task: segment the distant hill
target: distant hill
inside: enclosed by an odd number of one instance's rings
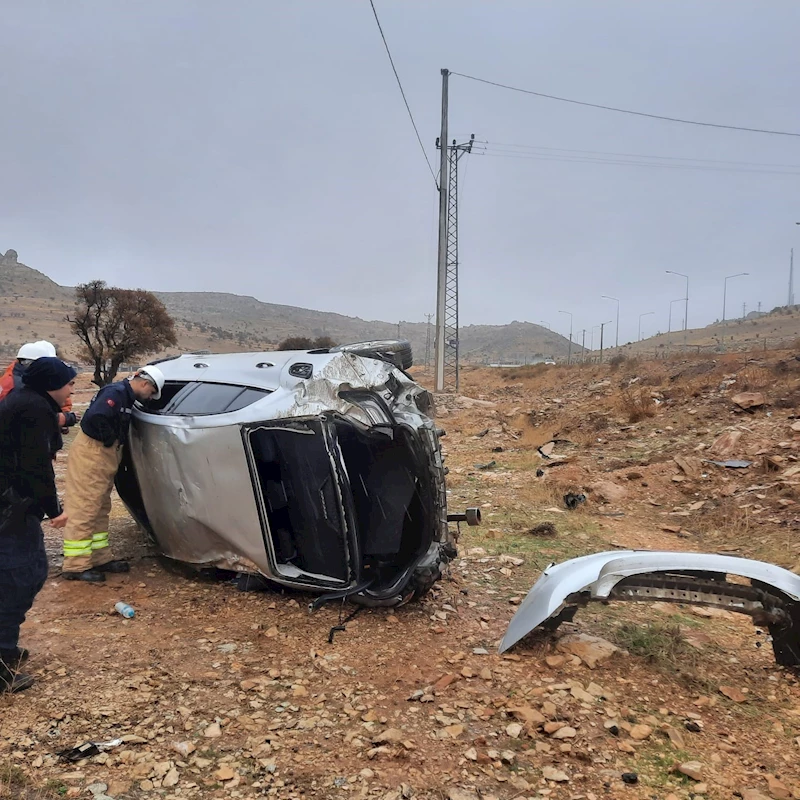
[[[800,306],[778,307],[768,313],[753,312],[744,319],[729,319],[724,322],[718,321],[701,328],[658,334],[640,342],[625,345],[620,349],[627,355],[663,356],[687,348],[694,352],[707,353],[719,353],[737,351],[746,352],[763,349],[773,350],[794,347],[800,344]]]
[[[262,302],[252,297],[217,292],[156,292],[177,323],[179,350],[206,349],[217,352],[236,350],[270,349],[289,336],[329,336],[339,343],[378,339],[398,338],[398,324],[350,317],[335,313]],[[15,250],[8,250],[0,259],[0,358],[11,358],[21,342],[44,338],[60,345],[65,353],[73,357],[77,354],[77,345],[65,318],[73,310],[74,289],[58,285],[44,274],[21,263]],[[464,326],[460,333],[462,360],[475,363],[523,363],[545,357],[567,357],[569,340],[538,325],[522,321],[500,326]],[[416,364],[424,363],[428,326],[423,322],[400,322],[399,337],[410,340],[414,348]],[[580,349],[573,343],[573,353]]]

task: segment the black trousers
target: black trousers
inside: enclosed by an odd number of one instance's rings
[[[12,650],[17,647],[21,626],[37,595],[44,585],[48,574],[48,564],[41,522],[36,516],[26,515],[24,520],[11,529],[7,527],[0,535],[0,650]]]

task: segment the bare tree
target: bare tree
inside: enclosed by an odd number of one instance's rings
[[[141,289],[130,290],[107,286],[104,281],[96,280],[76,287],[76,305],[74,315],[67,318],[73,332],[82,343],[84,356],[94,365],[93,383],[101,387],[113,382],[122,364],[143,355],[157,352],[169,345],[175,345],[177,341],[173,321],[162,302],[152,293]]]

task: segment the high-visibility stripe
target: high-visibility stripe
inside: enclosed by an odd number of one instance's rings
[[[64,540],[64,556],[67,557],[91,555],[93,545],[91,541],[87,540]]]
[[[91,546],[91,550],[94,551],[106,548],[109,546],[108,539],[109,534],[106,532],[101,533],[97,533],[93,534]]]

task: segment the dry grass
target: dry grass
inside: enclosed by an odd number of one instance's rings
[[[766,388],[774,385],[776,379],[774,374],[768,370],[758,365],[748,365],[737,374],[735,388],[745,391],[760,391]]]
[[[692,524],[692,528],[702,535],[705,540],[716,546],[735,546],[750,542],[753,534],[752,526],[753,522],[749,508],[740,508],[741,499],[729,498],[723,498],[717,502],[716,506],[704,509]]]
[[[624,414],[630,423],[635,423],[647,418],[655,416],[657,408],[651,396],[650,391],[644,388],[635,386],[623,389],[620,394],[617,404],[619,411]]]
[[[63,794],[61,785],[55,786],[37,787],[33,786],[28,778],[19,768],[12,764],[5,762],[0,764],[0,800],[55,800]]]

